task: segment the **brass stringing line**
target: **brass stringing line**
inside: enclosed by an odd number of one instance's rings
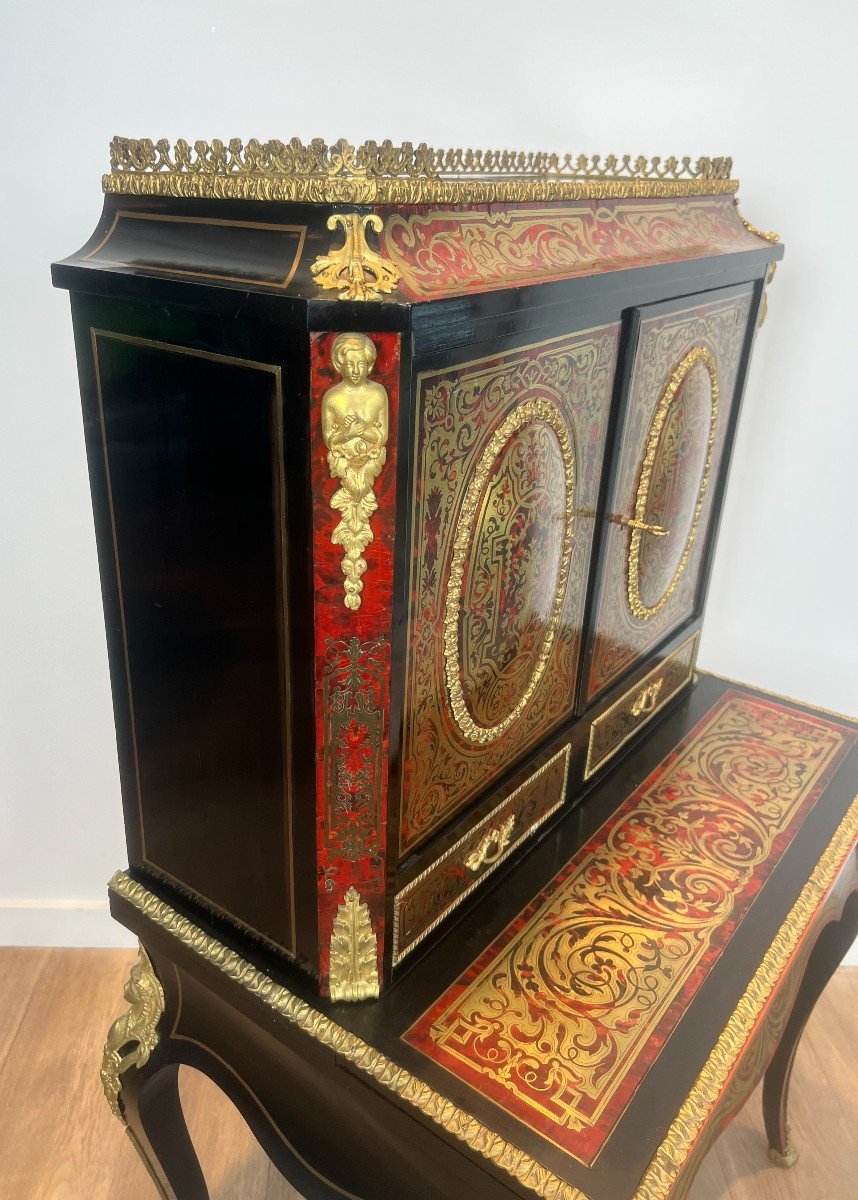
[[[109,883],[111,889],[214,966],[316,1040],[333,1049],[452,1134],[546,1200],[589,1200],[580,1190],[562,1180],[376,1050],[338,1026],[203,931],[119,870]],[[858,800],[856,796],[764,957],[635,1192],[633,1200],[666,1200],[694,1143],[779,978],[858,836]]]

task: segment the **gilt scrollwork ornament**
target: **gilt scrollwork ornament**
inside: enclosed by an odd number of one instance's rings
[[[346,607],[353,611],[359,609],[367,563],[363,553],[374,538],[369,519],[379,506],[372,486],[385,464],[388,432],[388,398],[386,390],[380,383],[369,379],[376,357],[376,349],[370,338],[358,333],[342,333],[335,338],[331,351],[332,364],[342,381],[328,389],[322,398],[322,435],[327,448],[330,473],[342,483],[331,499],[331,507],[341,513],[341,519],[331,535],[332,543],[344,547],[342,564]]]
[[[342,139],[329,145],[323,141],[237,139],[188,142],[117,137],[110,144],[110,172],[102,178],[105,193],[179,197],[354,204],[476,203],[628,196],[649,197],[736,193],[730,157],[700,157],[563,154],[498,150],[440,149],[421,144],[367,141],[358,147]]]
[[[628,576],[627,591],[630,610],[638,621],[648,621],[662,610],[676,590],[689,559],[701,517],[710,474],[717,429],[719,406],[719,389],[716,358],[705,345],[697,345],[691,349],[673,369],[668,377],[653,416],[641,469],[635,505],[634,520],[629,523],[632,529],[628,558]],[[704,459],[698,485],[696,502],[681,554],[672,577],[659,598],[647,603],[642,595],[643,534],[651,532],[664,537],[669,533],[660,526],[653,527],[648,524],[650,492],[660,490],[658,483],[653,487],[656,463],[663,436],[676,442],[684,433],[669,426],[669,414],[688,376],[698,366],[704,367],[709,377],[710,409]]]
[[[356,888],[352,885],[346,893],[344,901],[339,907],[334,921],[330,947],[329,985],[331,1000],[351,1002],[377,998],[379,994],[376,939],[367,905],[362,901]]]
[[[125,1118],[119,1102],[122,1075],[133,1066],[139,1069],[146,1064],[158,1042],[157,1027],[165,1008],[164,992],[146,952],[140,945],[138,962],[132,966],[129,979],[124,990],[124,997],[131,1007],[110,1026],[105,1045],[100,1076],[105,1095],[112,1112],[125,1124]]]
[[[345,235],[343,245],[316,259],[309,269],[316,283],[324,289],[339,289],[339,298],[353,300],[379,300],[382,294],[393,291],[400,276],[394,264],[370,248],[366,239],[366,231],[368,227],[379,233],[383,226],[381,218],[374,214],[338,213],[330,216],[327,221],[327,228],[333,231],[339,226]]]

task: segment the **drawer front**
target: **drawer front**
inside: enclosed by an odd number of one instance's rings
[[[573,710],[596,507],[620,329],[613,323],[417,375],[411,561],[399,842],[400,860],[414,851],[531,751]]]
[[[700,632],[696,632],[598,717],[591,726],[584,780],[588,779],[604,766],[637,733],[692,679]]]
[[[565,800],[571,747],[567,744],[510,794],[466,835],[396,895],[394,902],[393,966],[397,965],[412,950],[546,820],[562,805]]]
[[[749,285],[699,298],[637,310],[637,337],[632,329],[634,350],[601,546],[596,612],[588,675],[587,697],[590,702],[645,658],[696,611],[709,523],[720,484],[722,458],[736,393],[740,364],[748,330],[753,288]]]

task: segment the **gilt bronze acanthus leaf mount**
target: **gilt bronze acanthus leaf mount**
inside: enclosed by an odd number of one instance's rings
[[[377,962],[377,945],[367,905],[362,901],[356,887],[350,886],[342,903],[339,907],[334,921],[330,949],[330,965],[329,972],[330,994],[332,1000],[352,1002],[376,998],[380,995]]]
[[[341,226],[345,239],[343,245],[317,258],[309,269],[319,287],[327,289],[339,289],[339,298],[353,300],[381,300],[381,294],[393,291],[400,277],[394,264],[370,248],[366,240],[367,227],[379,233],[383,226],[381,218],[374,214],[339,213],[330,215],[327,221],[327,229],[334,230]]]

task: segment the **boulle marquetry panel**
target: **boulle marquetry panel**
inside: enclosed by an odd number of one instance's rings
[[[595,509],[619,335],[618,325],[610,325],[545,341],[443,370],[422,372],[417,383],[409,640],[404,717],[404,758],[399,843],[402,854],[416,846],[547,733],[573,707]]]
[[[432,298],[590,273],[595,270],[632,268],[655,262],[667,262],[687,256],[689,245],[698,253],[728,253],[747,245],[748,231],[735,223],[732,203],[713,195],[679,202],[669,199],[587,202],[571,204],[495,205],[488,221],[483,207],[420,210],[406,213],[394,212],[386,219],[381,239],[383,249],[400,272],[403,286],[415,299]]]
[[[594,698],[694,613],[708,527],[733,405],[742,351],[746,341],[752,295],[749,288],[652,316],[642,309],[617,457],[616,475],[608,503],[609,518],[605,524],[587,697]]]
[[[798,831],[825,785],[856,740],[856,732],[841,724],[730,690],[541,893],[405,1033],[406,1041],[583,1163],[594,1162],[645,1071]]]
[[[311,339],[311,436],[313,500],[313,600],[315,635],[315,681],[318,920],[320,935],[319,974],[325,987],[336,923],[352,919],[344,908],[353,889],[355,913],[365,913],[366,943],[376,985],[381,966],[384,930],[390,676],[391,611],[395,520],[400,338],[394,333],[314,334]]]

